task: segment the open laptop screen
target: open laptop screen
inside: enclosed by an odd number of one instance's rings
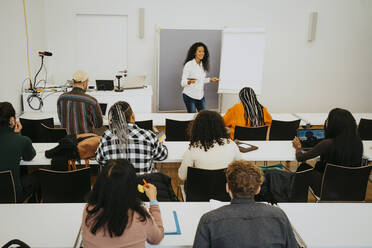
[[[114,84],[113,80],[96,80],[97,91],[110,91],[114,90]]]
[[[107,103],[99,103],[100,108],[102,113],[102,115],[106,115],[107,105]]]
[[[308,149],[313,147],[325,138],[324,129],[298,129],[297,132],[297,137],[299,138],[303,149]]]

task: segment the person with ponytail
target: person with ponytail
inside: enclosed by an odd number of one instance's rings
[[[150,201],[150,205],[149,212],[143,205],[141,201],[138,197],[137,184],[138,183],[134,168],[128,160],[122,159],[117,160],[109,160],[103,168],[90,194],[83,214],[82,225],[82,235],[83,245],[85,248],[102,247],[132,247],[130,248],[145,247],[146,241],[150,244],[158,244],[164,238],[164,228],[162,222],[160,209],[157,200],[157,190],[155,186],[149,183],[143,188]]]
[[[168,154],[167,147],[159,141],[153,132],[139,128],[135,123],[135,116],[129,104],[124,101],[120,101],[113,104],[108,113],[109,123],[109,129],[103,134],[96,152],[96,159],[100,164],[105,165],[108,160],[113,159],[127,159],[135,166],[136,173],[141,174],[156,172],[156,169],[153,162],[155,160],[160,161],[166,159]]]
[[[326,164],[330,163],[343,166],[353,166],[358,167],[362,165],[363,148],[363,144],[360,138],[357,134],[357,127],[355,119],[349,111],[341,108],[335,108],[330,111],[324,126],[325,132],[325,139],[317,144],[317,145],[307,152],[303,152],[301,148],[301,144],[299,139],[296,136],[293,141],[293,146],[296,150],[296,160],[303,163],[298,167],[297,171],[301,171],[312,168],[309,164],[305,163],[305,161],[320,156],[320,160],[316,163],[313,171],[310,185],[314,192],[319,195],[320,191],[322,176],[324,172]]]
[[[206,108],[204,93],[204,84],[210,82],[217,82],[220,80],[216,77],[209,78],[205,76],[209,69],[209,52],[207,47],[204,43],[200,42],[196,42],[189,48],[187,56],[184,63],[184,67],[182,76],[181,85],[184,89],[183,90],[183,99],[187,109],[188,113],[195,113],[196,110],[200,111]]]
[[[258,127],[266,125],[271,125],[272,118],[267,109],[258,102],[256,95],[253,89],[249,87],[244,87],[246,88],[241,89],[239,93],[240,103],[236,104],[227,111],[223,118],[227,127],[231,129],[230,136],[234,140],[235,126],[252,127]]]

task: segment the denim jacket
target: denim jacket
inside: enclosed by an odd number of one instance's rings
[[[255,202],[254,199],[233,199],[230,204],[204,214],[200,220],[196,234],[193,247],[199,248],[210,247],[216,248],[229,247],[233,248],[244,247],[298,247],[292,228],[286,215],[280,208],[264,203]]]

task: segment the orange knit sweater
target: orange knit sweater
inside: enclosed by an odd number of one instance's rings
[[[235,126],[245,126],[249,127],[250,125],[250,120],[248,120],[248,124],[247,126],[245,121],[244,114],[244,107],[242,103],[238,103],[229,109],[223,117],[226,127],[230,128],[231,130],[230,136],[232,140],[234,138]],[[270,126],[272,121],[272,118],[268,111],[267,111],[266,107],[263,107],[264,120],[265,124]]]

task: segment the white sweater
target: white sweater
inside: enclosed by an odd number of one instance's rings
[[[212,170],[222,169],[227,167],[229,163],[233,161],[242,159],[241,154],[238,147],[234,141],[230,140],[228,144],[226,139],[224,145],[219,145],[215,142],[214,146],[206,151],[202,148],[198,148],[192,147],[184,152],[183,160],[180,167],[178,171],[179,178],[182,180],[186,180],[187,176],[187,167],[194,167],[198,168]]]

